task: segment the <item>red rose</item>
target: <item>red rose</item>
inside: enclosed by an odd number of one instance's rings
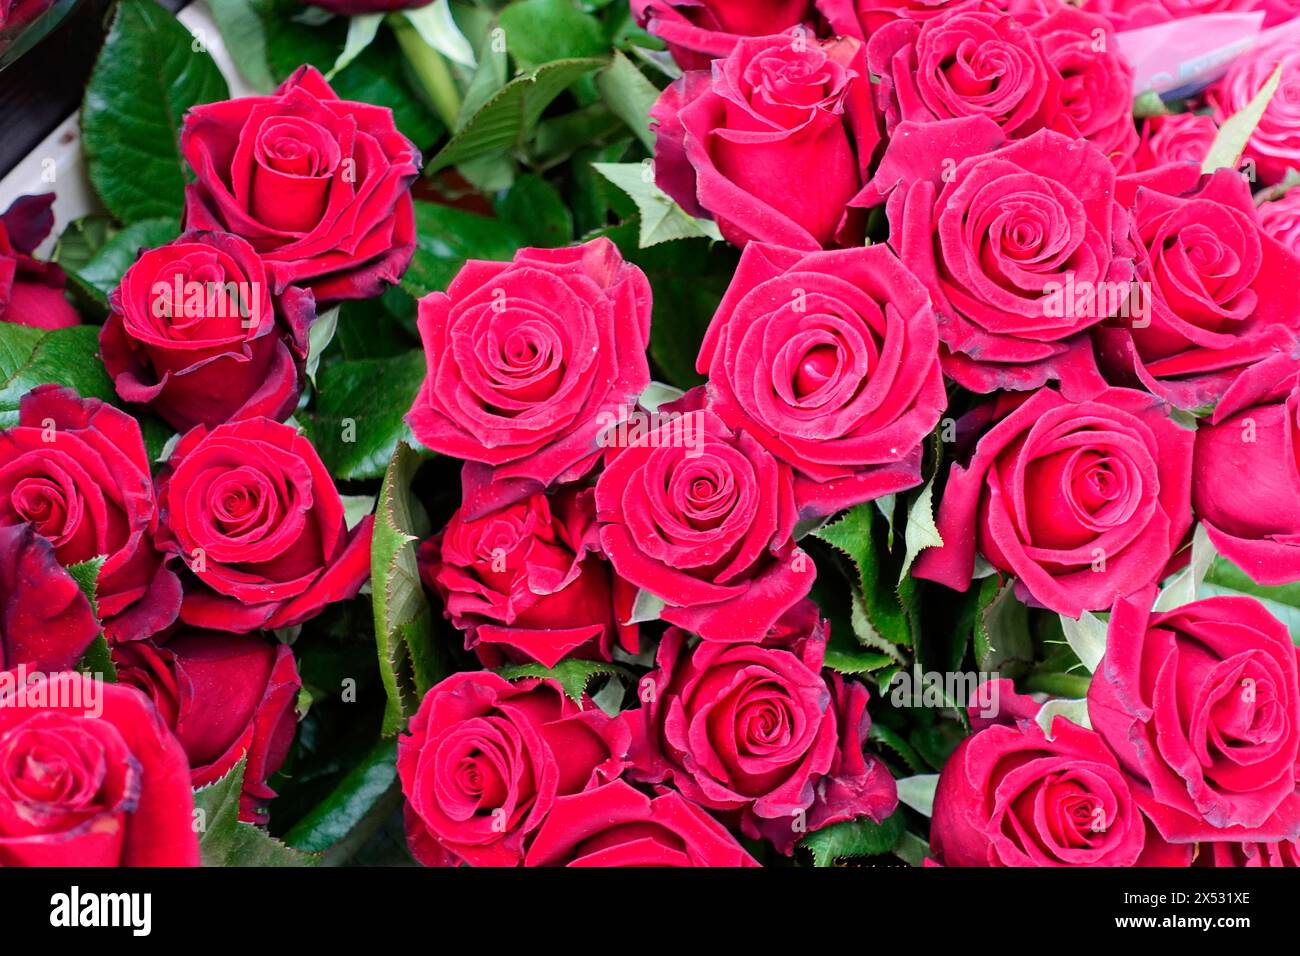
[[[1300,289],[1286,277],[1300,270],[1300,260],[1259,229],[1249,187],[1235,171],[1223,169],[1203,178],[1197,165],[1177,164],[1119,179],[1118,196],[1131,209],[1133,235],[1138,246],[1137,271],[1151,309],[1143,322],[1120,318],[1097,329],[1096,336],[1101,363],[1115,379],[1142,386],[1181,408],[1200,411],[1215,403],[1235,377],[1252,364],[1292,347],[1300,333]]]
[[[622,624],[630,617],[635,593],[597,557],[593,492],[569,487],[552,497],[536,494],[472,520],[460,508],[441,532],[423,543],[418,552],[422,580],[439,595],[453,624],[466,632],[466,649],[475,650],[485,666],[536,661],[550,668],[567,656],[610,659],[615,640],[628,653],[637,653],[637,627]]]
[[[183,436],[159,477],[160,526],[157,544],[167,553],[179,555],[190,571],[179,618],[192,627],[239,633],[292,626],[313,617],[327,604],[353,597],[369,576],[372,515],[349,532],[340,496],[311,443],[291,427],[260,418],[225,424],[210,431],[200,426]]]
[[[57,264],[37,261],[32,254],[52,229],[54,193],[18,197],[0,218],[0,321],[46,329],[62,328],[80,324],[80,317],[64,297],[65,275]]]
[[[435,863],[442,859],[438,846],[475,866],[518,865],[523,861],[527,843],[559,799],[616,778],[623,769],[630,736],[624,721],[610,718],[587,699],[580,708],[553,682],[527,678],[512,684],[491,672],[457,672],[428,691],[405,736],[399,737],[397,766],[407,803],[407,832],[412,851],[421,862]]]
[[[284,763],[296,729],[295,705],[301,682],[290,646],[258,636],[182,630],[161,646],[148,640],[114,646],[113,655],[120,683],[136,687],[152,700],[163,720],[184,749],[191,768],[191,783],[196,789],[218,781],[246,757],[240,817],[249,822],[266,823],[265,803],[276,795],[266,782]]]
[[[861,44],[853,39],[818,41],[797,34],[740,39],[730,55],[714,62],[713,71],[688,72],[662,93],[650,113],[658,125],[655,158],[657,184],[693,215],[712,215],[727,240],[740,246],[753,239],[808,250],[835,245],[860,246],[863,234],[862,218],[845,206],[862,188],[879,136]]]
[[[1133,262],[1124,244],[1125,216],[1114,200],[1114,166],[1091,144],[1045,130],[1010,144],[989,118],[976,117],[898,126],[873,180],[859,201],[867,206],[886,201],[891,247],[928,288],[937,311],[946,373],[964,387],[979,392],[1034,389],[1055,378],[1069,397],[1083,398],[1104,388],[1086,330],[1111,314],[1111,301],[1129,302]]]
[[[186,190],[186,225],[187,229],[229,232],[245,238],[263,258],[276,296],[292,285],[308,287],[320,301],[371,297],[400,279],[415,249],[414,207],[407,188],[418,173],[420,152],[396,129],[390,109],[339,99],[317,70],[304,65],[272,95],[248,97],[196,106],[185,115],[180,149],[198,177]]]
[[[0,866],[196,866],[199,862],[198,841],[192,824],[193,802],[188,763],[179,743],[168,733],[151,704],[134,689],[72,672],[35,676],[24,684],[12,672],[0,673]]]
[[[1018,596],[1076,619],[1085,610],[1107,610],[1116,599],[1158,580],[1191,526],[1190,485],[1194,433],[1172,420],[1167,405],[1142,392],[1113,388],[1086,402],[1072,403],[1044,388],[1004,417],[981,438],[969,462],[953,466],[938,509],[937,526],[944,545],[921,552],[912,574],[961,590],[969,586],[977,550],[998,569],[1016,576]]]
[[[274,301],[265,266],[251,245],[239,237],[223,233],[188,232],[171,243],[143,253],[110,296],[112,310],[100,335],[101,354],[119,395],[127,401],[147,405],[181,432],[201,423],[210,427],[232,419],[263,416],[281,420],[291,415],[303,388],[303,369],[308,347],[308,330],[316,315],[311,294],[292,287]]]
[[[797,519],[791,470],[774,458],[747,432],[730,430],[713,412],[703,409],[703,390],[698,388],[678,403],[661,406],[658,424],[620,448],[611,449],[609,461],[595,488],[601,547],[621,577],[666,602],[661,617],[708,640],[733,642],[760,639],[786,611],[807,594],[816,575],[813,563],[791,538]]]
[[[1224,76],[1210,93],[1215,118],[1220,124],[1245,107],[1264,86],[1279,65],[1283,70],[1280,83],[1258,123],[1251,134],[1244,156],[1254,162],[1259,181],[1268,186],[1282,181],[1289,170],[1300,170],[1300,47],[1295,29],[1289,29],[1242,54],[1232,62]]]
[[[525,861],[526,866],[619,867],[754,867],[759,865],[721,824],[676,792],[665,789],[652,799],[620,779],[604,785],[557,799],[538,832]]]
[[[1143,123],[1139,146],[1132,168],[1138,172],[1145,172],[1170,163],[1194,163],[1199,166],[1205,159],[1218,132],[1218,127],[1213,118],[1205,114],[1184,113],[1147,118]]]
[[[598,434],[611,424],[624,419],[650,381],[645,352],[649,340],[651,291],[643,272],[624,261],[613,244],[603,237],[570,249],[522,249],[511,262],[468,261],[444,293],[434,293],[420,300],[419,326],[428,364],[427,376],[407,418],[418,441],[438,452],[493,466],[489,478],[519,483],[526,494],[552,483],[575,480],[590,470],[599,455]]]
[[[775,35],[808,22],[814,14],[812,0],[631,0],[631,10],[638,23],[667,43],[674,60],[684,70],[707,70],[712,59],[728,55],[741,37]]]
[[[884,765],[862,752],[868,725],[866,687],[833,674],[829,682],[821,671],[828,625],[819,620],[816,606],[806,601],[788,615],[784,632],[763,643],[727,645],[705,641],[688,650],[686,634],[674,627],[667,630],[657,654],[658,669],[641,681],[642,708],[634,713],[633,778],[653,783],[667,780],[695,803],[721,811],[739,811],[746,834],[771,840],[782,853],[790,854],[800,834],[865,814],[878,822],[891,814],[897,803],[895,783]]]
[[[937,862],[945,866],[1002,866],[1025,867],[1060,866],[1135,866],[1144,849],[1146,824],[1127,780],[1100,736],[1058,716],[1053,723],[1050,741],[1036,723],[1024,720],[1015,727],[996,724],[963,741],[944,764],[935,796],[931,828],[931,847]]]
[[[809,253],[751,242],[705,337],[696,368],[709,376],[710,407],[729,426],[744,430],[793,471],[796,504],[802,516],[821,515],[912,487],[920,482],[921,442],[935,427],[947,403],[938,354],[937,326],[926,289],[885,247]]]
[[[1252,598],[1226,597],[1203,599],[1162,614],[1149,612],[1156,590],[1150,588],[1117,602],[1110,617],[1106,653],[1091,682],[1088,697],[1089,718],[1134,781],[1134,797],[1165,839],[1178,843],[1207,840],[1293,840],[1300,836],[1300,797],[1297,793],[1297,757],[1300,753],[1300,684],[1297,675],[1297,651],[1286,629]]]
[[[0,526],[0,671],[11,670],[21,664],[33,671],[57,671],[71,668],[81,657],[100,629],[90,604],[77,583],[58,562],[52,546],[28,525]]]
[[[1300,189],[1291,189],[1282,198],[1261,203],[1257,208],[1258,219],[1263,232],[1275,239],[1293,255],[1300,256]]]
[[[1194,865],[1213,867],[1244,867],[1259,868],[1300,867],[1300,842],[1293,840],[1282,842],[1234,843],[1212,842],[1201,844]]]
[[[873,35],[888,23],[901,19],[923,22],[934,18],[955,7],[969,4],[972,0],[816,0],[816,7],[828,21],[833,32],[840,35],[851,36],[861,40]]]
[[[141,639],[174,623],[182,599],[179,579],[153,547],[157,511],[148,458],[137,422],[126,414],[96,399],[82,399],[69,389],[49,384],[36,387],[21,399],[18,426],[0,432],[0,524],[27,523],[53,544],[59,562],[68,566],[104,556],[96,587],[97,608],[110,641]]]

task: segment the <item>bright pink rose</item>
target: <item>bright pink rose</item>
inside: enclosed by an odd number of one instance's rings
[[[1250,842],[1244,843],[1208,842],[1199,845],[1195,865],[1211,867],[1242,867],[1255,868],[1300,867],[1300,841],[1292,840],[1281,842]]]
[[[1204,161],[1218,132],[1218,127],[1212,116],[1196,113],[1183,113],[1148,118],[1142,124],[1140,144],[1132,167],[1136,172],[1144,172],[1171,163],[1195,163],[1199,165]]]
[[[65,276],[58,264],[37,261],[32,254],[53,228],[52,204],[55,197],[53,193],[18,197],[0,218],[0,321],[46,329],[62,328],[80,324],[80,318],[64,296]]]
[[[1220,124],[1244,107],[1262,88],[1280,64],[1283,70],[1280,84],[1250,138],[1244,156],[1254,161],[1259,181],[1266,185],[1281,182],[1289,169],[1300,170],[1300,34],[1291,29],[1286,34],[1246,52],[1229,66],[1228,71],[1210,93],[1215,109],[1215,118]]]
[[[1084,8],[1089,11],[1104,16],[1119,30],[1131,30],[1190,17],[1216,13],[1249,11],[1261,7],[1261,0],[1084,0]]]
[[[707,70],[713,58],[729,55],[741,37],[775,35],[810,21],[814,14],[812,0],[632,0],[631,9],[638,23],[667,43],[674,60],[684,70]]]
[[[1291,189],[1280,199],[1265,202],[1256,207],[1261,230],[1276,240],[1295,256],[1300,257],[1300,189]]]
[[[28,525],[0,526],[0,671],[11,670],[22,664],[32,671],[54,671],[72,668],[98,634],[100,627],[89,601],[78,584],[58,562],[53,547]]]
[[[1113,609],[1108,628],[1107,651],[1092,680],[1088,695],[1089,718],[1134,781],[1134,797],[1165,839],[1173,842],[1293,840],[1300,836],[1300,797],[1297,793],[1297,758],[1300,753],[1300,685],[1297,674],[1297,651],[1286,628],[1252,598],[1220,597],[1196,601],[1169,612],[1151,614],[1154,586],[1120,600]]]
[[[816,0],[816,8],[825,17],[834,33],[863,40],[873,35],[887,24],[902,19],[924,22],[939,16],[956,7],[971,5],[976,0]]]
[[[1073,403],[1044,388],[1004,417],[981,438],[969,462],[954,464],[938,508],[937,526],[944,545],[921,552],[912,574],[964,591],[970,584],[977,549],[993,566],[1015,577],[1019,597],[1076,619],[1085,610],[1105,610],[1119,598],[1158,580],[1191,526],[1190,491],[1194,432],[1173,421],[1167,405],[1143,392],[1111,388],[1090,401]]]

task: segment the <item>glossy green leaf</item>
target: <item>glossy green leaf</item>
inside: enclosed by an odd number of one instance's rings
[[[239,820],[239,807],[246,759],[242,757],[233,769],[218,781],[195,792],[195,811],[194,824],[198,832],[202,865],[209,867],[294,867],[311,866],[315,862],[311,857],[285,845],[257,827]]]
[[[371,810],[396,779],[396,741],[382,739],[360,762],[354,765],[329,795],[294,825],[283,839],[287,845],[306,852],[322,852],[347,835]]]
[[[519,226],[505,220],[489,218],[446,206],[417,201],[415,205],[417,238],[416,250],[411,263],[402,280],[402,288],[413,296],[421,297],[431,292],[445,290],[467,259],[509,260],[519,248],[529,245],[529,237]]]
[[[500,25],[505,32],[508,49],[522,69],[530,69],[559,60],[598,56],[606,51],[607,44],[599,23],[595,18],[582,12],[569,0],[521,0],[505,8],[500,15]]]
[[[619,676],[635,684],[635,678],[627,669],[616,664],[586,660],[570,659],[561,661],[552,669],[536,663],[507,666],[497,672],[508,680],[513,681],[531,677],[554,680],[559,683],[566,695],[582,706],[584,693],[591,680],[600,675]]]
[[[53,383],[73,388],[81,396],[112,401],[115,397],[113,386],[98,357],[98,327],[85,325],[53,330],[46,330],[0,322],[0,428],[12,427],[17,421],[21,397],[38,384]]]
[[[800,844],[810,850],[816,867],[831,867],[840,859],[877,856],[892,852],[904,830],[904,821],[901,813],[896,812],[879,824],[866,817],[860,817],[827,826],[809,835]]]
[[[137,221],[116,232],[93,253],[89,260],[76,269],[68,269],[68,277],[89,296],[102,305],[107,306],[108,295],[120,282],[123,275],[144,250],[166,244],[179,235],[179,224],[176,219],[164,217]]]

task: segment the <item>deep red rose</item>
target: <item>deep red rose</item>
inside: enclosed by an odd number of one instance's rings
[[[32,256],[35,250],[51,231],[54,221],[51,207],[56,196],[49,194],[20,196],[0,218],[0,321],[46,329],[62,328],[80,324],[80,318],[64,296],[65,275],[57,264],[38,261]],[[5,24],[0,15],[0,29]]]
[[[558,798],[538,832],[525,861],[526,866],[621,867],[754,867],[759,865],[718,821],[674,791],[664,789],[652,799],[620,779],[601,786]]]
[[[110,296],[111,312],[100,334],[101,355],[119,395],[128,402],[145,404],[181,432],[201,423],[211,427],[233,419],[263,416],[283,420],[293,412],[303,387],[309,328],[316,316],[312,294],[292,287],[275,299],[263,260],[244,239],[225,233],[188,232],[167,245],[143,253]]]
[[[105,683],[90,675],[69,672],[34,676],[25,684],[12,672],[0,673],[0,866],[196,866],[199,862],[198,840],[193,825],[193,801],[188,764],[180,744],[169,734],[152,705],[135,688]]]
[[[1245,107],[1264,86],[1279,65],[1283,70],[1280,83],[1249,139],[1244,155],[1246,159],[1254,162],[1258,180],[1267,186],[1282,181],[1290,170],[1300,170],[1300,33],[1292,28],[1245,52],[1231,63],[1226,73],[1209,94],[1215,118],[1220,124]]]
[[[771,840],[782,853],[790,854],[800,834],[863,815],[880,823],[898,804],[895,784],[884,764],[862,752],[870,722],[865,710],[868,694],[864,685],[822,675],[822,664],[829,625],[820,619],[813,602],[804,602],[788,613],[783,632],[763,642],[730,645],[704,641],[689,649],[685,632],[673,627],[666,632],[657,655],[658,668],[640,682],[641,708],[633,713],[633,779],[654,783],[669,781],[689,799],[705,807],[738,813],[746,834]]]
[[[1118,598],[1159,580],[1191,525],[1190,490],[1194,432],[1175,422],[1167,405],[1143,392],[1113,388],[1086,402],[1071,403],[1049,389],[1041,389],[984,434],[969,462],[954,464],[940,502],[936,524],[944,544],[921,552],[912,574],[961,590],[969,587],[977,549],[995,567],[1015,577],[1018,596],[1076,619],[1085,610],[1105,610]]]
[[[936,319],[926,290],[885,246],[810,253],[753,242],[743,252],[739,266],[705,336],[696,369],[709,376],[710,407],[729,426],[744,430],[793,471],[796,504],[802,516],[826,514],[920,484],[921,441],[933,430],[947,403],[939,359]]]
[[[1010,144],[990,119],[975,117],[898,126],[870,186],[858,200],[867,206],[886,202],[892,248],[929,290],[937,312],[946,373],[964,387],[979,392],[1034,389],[1055,378],[1071,398],[1084,398],[1104,388],[1086,330],[1108,316],[1113,301],[1128,302],[1133,269],[1125,238],[1126,218],[1113,199],[1116,172],[1104,155],[1088,143],[1046,130]]]
[[[1220,597],[1196,601],[1169,612],[1151,614],[1156,589],[1148,588],[1116,603],[1109,621],[1106,654],[1093,677],[1088,694],[1089,718],[1134,781],[1134,797],[1165,839],[1181,843],[1205,840],[1293,840],[1300,836],[1300,797],[1297,793],[1297,757],[1300,753],[1300,686],[1297,675],[1297,651],[1286,629],[1252,598]]]
[[[58,562],[53,547],[46,539],[39,537],[29,525],[0,526],[0,672],[24,665],[31,671],[53,671],[69,669],[79,660],[100,629],[89,601],[78,584]]]
[[[1235,171],[1223,169],[1202,178],[1198,164],[1170,164],[1149,172],[1119,178],[1117,196],[1130,209],[1137,248],[1137,275],[1150,309],[1143,321],[1116,318],[1096,330],[1099,359],[1115,381],[1141,386],[1183,409],[1203,410],[1212,405],[1243,370],[1266,358],[1291,349],[1300,334],[1300,288],[1287,278],[1300,270],[1300,260],[1259,228],[1249,186]]]
[[[176,621],[181,599],[180,580],[153,546],[158,515],[148,459],[138,423],[127,414],[96,399],[81,399],[71,390],[50,384],[38,386],[21,399],[18,426],[0,432],[0,524],[27,523],[53,544],[59,563],[69,566],[104,556],[96,584],[97,609],[110,641],[136,640],[158,632]]]
[[[667,43],[674,60],[684,70],[707,70],[712,59],[728,55],[741,37],[776,35],[810,21],[814,15],[813,0],[631,0],[631,10],[638,23]]]
[[[167,553],[178,555],[189,570],[179,619],[193,627],[239,633],[292,626],[315,616],[327,604],[353,597],[369,576],[372,516],[367,516],[349,532],[340,497],[323,463],[308,440],[291,427],[261,418],[225,424],[210,431],[200,426],[183,436],[158,477],[161,518],[157,544]]]
[[[370,297],[399,280],[414,253],[414,206],[407,188],[418,173],[420,152],[396,129],[390,109],[339,99],[315,67],[303,66],[272,95],[247,97],[196,106],[185,115],[180,149],[198,177],[186,189],[185,225],[188,229],[235,233],[248,241],[264,259],[276,296],[292,285],[310,288],[319,302]]]
[[[590,470],[599,456],[598,435],[609,426],[626,418],[650,380],[645,351],[649,342],[651,290],[642,270],[624,261],[611,241],[601,238],[570,249],[521,249],[511,262],[468,261],[444,293],[434,293],[420,300],[419,326],[428,363],[426,378],[407,418],[418,441],[438,452],[492,466],[485,480],[518,483],[526,495],[552,483],[576,480]]]
[[[580,792],[616,778],[625,766],[630,734],[624,720],[610,718],[588,699],[582,707],[567,697],[557,683],[530,678],[512,683],[488,671],[455,673],[428,691],[406,734],[399,738],[397,766],[407,803],[407,840],[417,859],[430,865],[447,863],[438,846],[475,866],[520,865],[529,841],[560,798]]]
[[[1255,842],[1243,843],[1211,842],[1199,844],[1195,866],[1268,868],[1300,866],[1300,841],[1291,840],[1282,842]]]
[[[184,749],[191,768],[191,783],[196,789],[218,781],[246,757],[240,815],[247,822],[266,823],[265,803],[277,795],[266,783],[285,761],[296,727],[295,705],[301,682],[290,646],[260,636],[181,630],[161,646],[150,640],[117,645],[112,652],[120,683],[136,687],[152,700],[163,720]]]
[[[704,409],[703,389],[695,389],[679,402],[662,406],[652,428],[609,452],[607,466],[595,488],[601,547],[622,578],[666,602],[661,618],[711,641],[737,642],[760,639],[787,610],[807,595],[815,577],[814,564],[792,539],[797,517],[791,473],[744,430],[730,430],[712,411]]]
[[[1143,852],[1147,827],[1128,781],[1100,736],[1058,716],[1053,720],[1051,741],[1034,721],[1022,721],[1016,726],[994,725],[961,742],[943,767],[935,797],[931,829],[931,849],[940,865],[957,867],[1134,866]]]
[[[1257,208],[1258,219],[1263,232],[1275,239],[1293,255],[1300,256],[1300,189],[1291,189],[1281,198],[1261,203]]]
[[[712,215],[725,239],[739,246],[754,239],[807,250],[862,244],[863,218],[846,205],[861,190],[880,136],[871,100],[870,84],[861,43],[849,38],[821,41],[794,34],[740,39],[731,54],[714,62],[713,71],[689,71],[662,93],[649,114],[658,125],[655,154],[656,183],[693,215]]]
[[[1133,170],[1137,172],[1149,171],[1170,163],[1203,163],[1218,132],[1218,126],[1210,115],[1193,113],[1149,117],[1142,124],[1139,146],[1133,164]]]

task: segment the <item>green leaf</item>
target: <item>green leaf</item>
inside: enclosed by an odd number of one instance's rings
[[[929,845],[925,840],[909,831],[904,831],[893,850],[894,855],[912,867],[923,867],[925,859],[929,856]]]
[[[331,80],[331,85],[341,98],[363,102],[391,109],[397,128],[423,151],[432,145],[446,131],[444,126],[415,91],[404,74],[395,39],[382,32],[361,54]]]
[[[905,579],[915,558],[921,551],[931,547],[942,547],[944,542],[935,525],[932,501],[933,477],[924,487],[920,494],[909,510],[904,534],[906,550],[899,581]]]
[[[0,322],[0,428],[12,427],[17,422],[20,399],[38,384],[53,383],[73,388],[83,397],[112,401],[115,397],[114,388],[98,357],[98,327],[85,325],[48,330]]]
[[[466,67],[475,68],[476,61],[473,49],[452,17],[448,0],[434,0],[434,2],[411,9],[402,10],[398,15],[404,17],[415,29],[426,44],[448,58]]]
[[[578,10],[570,0],[523,0],[509,5],[500,15],[500,25],[505,30],[507,46],[521,68],[530,69],[559,60],[598,56],[606,51],[607,43],[599,23],[595,18]]]
[[[507,194],[495,205],[500,220],[513,226],[525,237],[527,245],[542,247],[562,247],[573,241],[573,218],[563,198],[554,186],[539,176],[525,175],[517,178]]]
[[[1154,116],[1169,115],[1170,111],[1158,93],[1152,89],[1137,96],[1133,103],[1133,117],[1140,119]]]
[[[373,42],[384,19],[384,13],[349,16],[348,21],[348,30],[344,46],[330,71],[324,76],[327,81],[332,80],[335,74],[339,73],[351,63]]]
[[[977,665],[982,672],[998,671],[1009,661],[1033,661],[1033,642],[1029,627],[1028,608],[1014,597],[1014,584],[1000,585],[997,575],[983,578],[976,600],[973,627],[973,640]]]
[[[247,0],[208,0],[208,5],[228,52],[242,76],[256,92],[265,94],[275,89],[276,81],[269,67],[266,29],[258,3]]]
[[[892,851],[904,831],[904,821],[901,813],[896,812],[879,824],[866,817],[860,817],[827,826],[809,835],[800,844],[810,850],[816,867],[831,867],[838,860],[845,858],[878,856]]]
[[[636,205],[640,216],[639,244],[643,248],[674,240],[702,237],[717,240],[722,238],[715,223],[691,216],[655,184],[652,172],[652,167],[647,163],[594,163],[593,168],[628,195]]]
[[[906,614],[880,565],[880,559],[888,553],[880,544],[874,530],[877,514],[876,506],[870,502],[856,505],[837,521],[812,532],[813,536],[832,546],[849,558],[858,572],[862,597],[862,610],[874,631],[892,644],[910,646],[912,641]]]
[[[1220,555],[1213,560],[1198,593],[1198,597],[1227,596],[1249,596],[1259,600],[1270,613],[1287,627],[1295,643],[1300,647],[1300,582],[1278,586],[1257,585],[1239,566]]]
[[[1105,654],[1108,624],[1089,611],[1085,611],[1077,621],[1060,614],[1060,621],[1065,639],[1089,673],[1095,672]]]
[[[116,232],[85,263],[75,270],[68,270],[69,277],[88,295],[100,304],[107,306],[108,296],[117,286],[127,270],[136,260],[142,251],[163,245],[178,237],[180,225],[176,219],[163,217],[139,220]]]
[[[615,52],[609,66],[601,71],[597,79],[597,85],[603,99],[611,111],[625,123],[649,151],[653,152],[655,144],[655,133],[650,129],[649,112],[659,95],[659,91],[641,72],[634,64],[619,52]]]
[[[934,797],[939,778],[939,774],[923,774],[896,780],[900,802],[927,817],[932,815]]]
[[[924,761],[911,745],[894,731],[877,721],[873,721],[868,732],[868,739],[891,751],[914,773],[921,773],[925,767]]]
[[[108,683],[117,683],[117,672],[111,656],[111,650],[104,635],[100,632],[91,643],[76,665],[76,669],[80,672],[93,675]]]
[[[340,306],[335,306],[317,315],[309,330],[309,347],[305,367],[306,373],[314,386],[322,355],[332,341],[337,331]]]
[[[51,258],[69,273],[79,271],[118,230],[110,216],[93,213],[73,221],[67,225],[58,240]]]
[[[297,822],[284,837],[284,842],[290,846],[306,852],[323,852],[347,835],[367,814],[396,779],[396,740],[381,740],[361,761],[355,764],[328,796]]]
[[[110,648],[101,630],[94,639],[75,666],[77,670],[98,676],[103,680],[110,683],[116,682],[117,678],[116,670],[111,658]],[[66,569],[87,599],[97,619],[99,614],[97,599],[97,584],[106,556],[102,555],[91,559],[68,566]]]
[[[666,600],[645,589],[640,589],[637,593],[628,620],[623,623],[630,624],[649,623],[660,619],[662,611],[666,606]]]
[[[427,202],[415,201],[417,241],[415,254],[402,280],[401,287],[413,296],[421,297],[431,292],[445,290],[467,259],[510,260],[518,249],[528,245],[528,236],[515,224],[499,219],[492,219],[450,207]]]
[[[1063,698],[1052,698],[1041,706],[1035,716],[1035,720],[1049,741],[1054,739],[1052,726],[1056,717],[1060,716],[1085,729],[1092,730],[1088,710],[1088,703],[1086,698],[1071,699]]]
[[[465,127],[478,111],[499,91],[505,86],[508,75],[508,58],[503,48],[499,49],[490,29],[478,50],[478,65],[465,91],[453,131],[458,132]]]
[[[200,852],[202,865],[209,867],[300,867],[314,865],[312,858],[285,845],[256,826],[239,821],[239,806],[246,760],[246,756],[226,775],[214,783],[195,792],[195,826],[200,834]]]
[[[1186,567],[1168,581],[1159,593],[1153,606],[1154,611],[1169,611],[1196,600],[1202,583],[1216,556],[1216,552],[1204,524],[1198,523],[1193,534],[1190,559]]]
[[[120,0],[109,34],[90,77],[81,114],[82,135],[88,174],[105,206],[125,223],[160,217],[179,218],[188,169],[179,152],[179,132],[185,112],[194,105],[228,98],[230,91],[212,59],[170,12],[151,0]]]
[[[1235,169],[1250,139],[1264,114],[1280,83],[1284,67],[1280,63],[1255,96],[1239,111],[1222,123],[1202,166],[1202,173],[1210,173],[1221,168]]]
[[[627,678],[630,682],[635,683],[635,677],[626,669],[616,664],[597,661],[571,659],[560,662],[552,669],[537,663],[521,664],[504,667],[497,672],[507,680],[513,681],[531,677],[554,680],[559,683],[566,695],[582,707],[585,689],[595,676],[604,675]]]

